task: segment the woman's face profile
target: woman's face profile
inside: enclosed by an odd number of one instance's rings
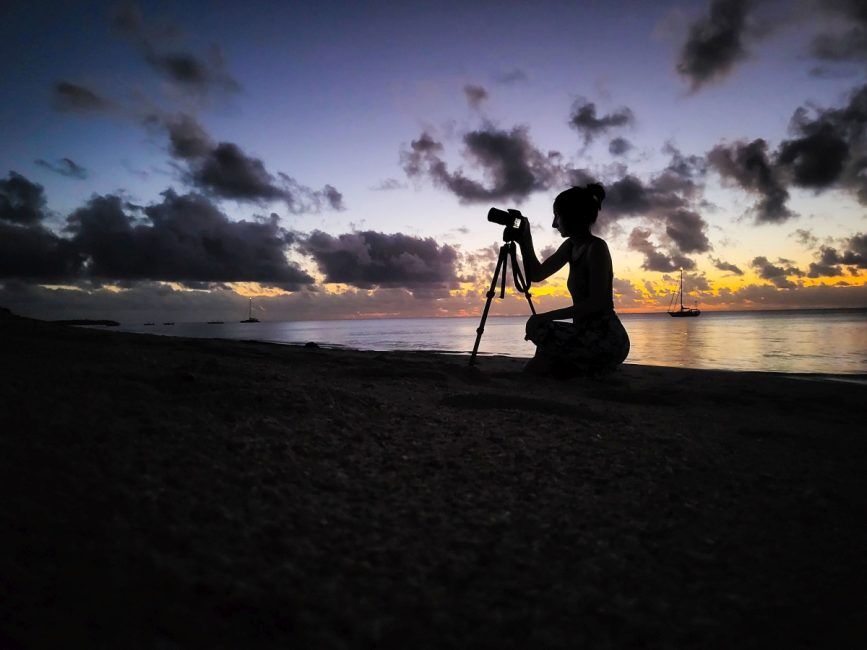
[[[568,237],[568,235],[565,231],[562,220],[560,212],[555,208],[553,212],[554,216],[552,227],[555,228],[559,232],[562,237]]]

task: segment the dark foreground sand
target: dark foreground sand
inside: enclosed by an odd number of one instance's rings
[[[75,328],[0,317],[0,481],[0,647],[175,648],[184,647],[375,648],[865,647],[867,640],[867,438],[865,432],[867,386],[749,373],[727,373],[631,366],[604,380],[540,381],[530,386],[515,359],[482,359],[478,373],[465,369],[466,359],[425,354],[367,353],[221,341],[176,339]]]

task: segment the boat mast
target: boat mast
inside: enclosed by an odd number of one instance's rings
[[[684,310],[683,297],[683,270],[681,267],[680,272],[680,288],[679,292],[680,296],[680,310],[682,311]]]
[[[248,319],[252,319],[252,298],[250,298],[249,301],[249,306]]]

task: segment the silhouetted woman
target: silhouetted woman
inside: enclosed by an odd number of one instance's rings
[[[573,187],[559,194],[553,204],[553,225],[566,240],[553,255],[540,263],[535,253],[529,226],[523,229],[519,242],[528,279],[535,282],[546,279],[568,263],[570,268],[567,283],[573,306],[531,316],[526,325],[527,338],[537,344],[536,356],[528,363],[526,371],[564,376],[594,374],[614,368],[626,359],[630,346],[628,336],[613,308],[613,271],[611,258],[606,242],[591,233],[590,227],[595,222],[605,196],[604,188],[597,183],[582,187]],[[557,322],[569,318],[572,322]]]

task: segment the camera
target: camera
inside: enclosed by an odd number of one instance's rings
[[[494,223],[505,226],[503,237],[504,241],[513,241],[519,236],[528,223],[528,219],[521,214],[520,211],[512,209],[506,210],[502,210],[491,207],[487,216],[488,221]]]

